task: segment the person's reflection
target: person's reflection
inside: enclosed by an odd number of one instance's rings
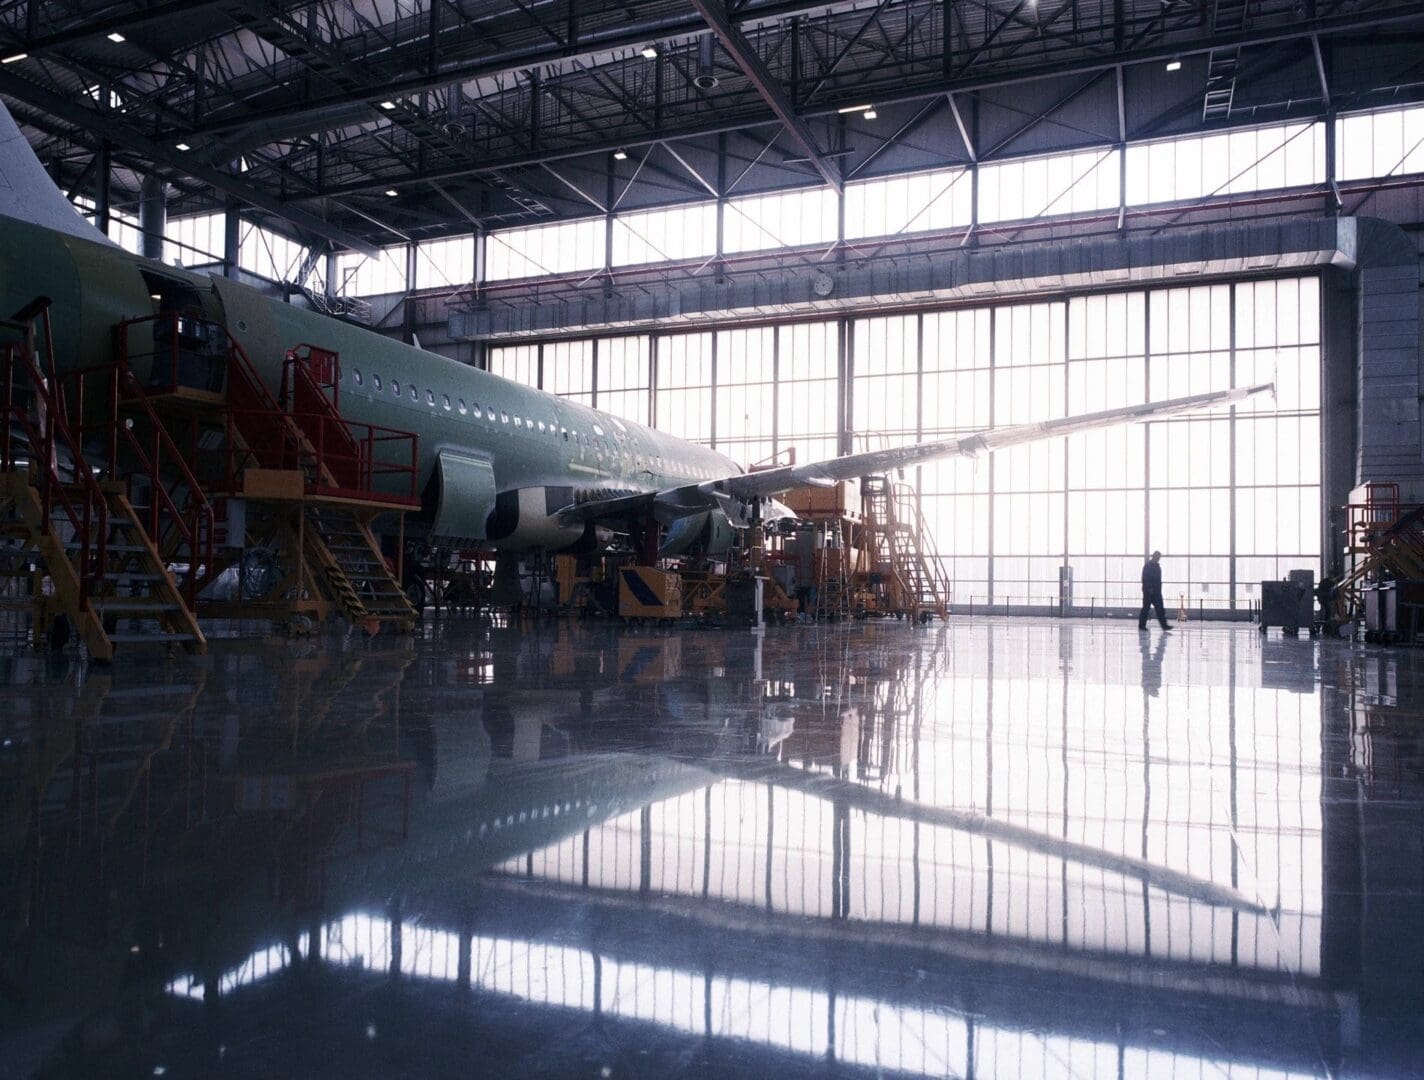
[[[1141,656],[1141,681],[1144,692],[1152,697],[1158,697],[1162,683],[1162,662],[1168,639],[1164,636],[1160,635],[1155,639],[1155,643],[1150,649],[1146,638],[1138,638]]]

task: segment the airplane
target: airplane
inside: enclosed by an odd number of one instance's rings
[[[0,318],[23,309],[41,295],[51,299],[57,363],[73,369],[114,362],[112,328],[122,320],[172,311],[199,312],[204,320],[227,328],[275,395],[281,382],[285,351],[303,342],[338,352],[341,409],[348,420],[418,434],[417,490],[424,494],[416,523],[434,545],[482,544],[502,556],[531,551],[590,550],[611,531],[654,538],[639,549],[655,556],[699,550],[716,557],[730,549],[735,529],[795,516],[775,497],[798,487],[823,486],[955,456],[971,456],[1072,433],[1236,404],[1273,388],[1272,384],[1246,386],[806,463],[749,472],[723,453],[391,339],[313,310],[291,305],[224,276],[189,271],[128,253],[86,222],[51,181],[6,108],[0,109]]]

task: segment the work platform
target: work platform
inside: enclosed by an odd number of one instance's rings
[[[0,539],[6,541],[7,607],[30,609],[33,643],[56,645],[75,632],[97,660],[112,660],[117,647],[149,641],[202,653],[207,645],[198,618],[265,619],[291,630],[311,630],[335,613],[369,633],[410,630],[418,614],[400,586],[404,513],[420,504],[415,492],[418,452],[415,434],[351,422],[340,414],[338,354],[305,343],[286,351],[279,394],[274,395],[239,344],[220,326],[176,311],[125,320],[115,327],[113,363],[73,370],[55,353],[48,309],[40,302],[6,324],[0,378],[6,422],[0,456]],[[389,558],[382,537],[394,537]]]
[[[717,622],[784,622],[799,616],[830,622],[881,616],[924,623],[946,617],[951,600],[951,586],[913,488],[883,476],[868,476],[858,485],[849,482],[788,492],[782,500],[797,518],[766,527],[756,523],[742,531],[734,548],[721,557],[684,556],[648,562],[648,553],[614,551],[601,556],[557,555],[548,580],[554,585],[556,609],[565,613],[597,613],[640,621],[666,622],[683,616]],[[529,592],[535,606],[541,570]]]

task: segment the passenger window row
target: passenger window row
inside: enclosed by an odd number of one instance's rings
[[[619,443],[628,441],[627,428],[615,420],[623,433],[622,437],[611,438],[598,423],[592,424],[594,436],[569,429],[552,421],[526,419],[490,405],[484,407],[474,402],[467,404],[463,398],[452,399],[448,394],[440,394],[440,405],[446,411],[456,410],[460,415],[470,415],[477,419],[487,417],[489,423],[512,424],[517,429],[548,436],[592,448],[601,453],[605,450],[628,453]],[[402,384],[398,379],[391,379],[389,385],[393,396],[400,398],[404,390],[412,401],[420,401],[420,390],[413,384]],[[352,367],[351,374],[354,385],[365,386],[365,377],[360,369]],[[383,388],[382,376],[372,373],[370,377],[371,388],[379,393]],[[424,396],[427,406],[435,407],[437,398],[433,390],[427,389]],[[663,458],[648,459],[648,466],[664,467]],[[674,472],[683,475],[692,475],[689,469],[675,467]],[[636,467],[642,468],[645,460],[640,456],[635,459]]]

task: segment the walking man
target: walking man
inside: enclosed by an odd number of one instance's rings
[[[1139,615],[1139,630],[1144,633],[1147,629],[1146,621],[1151,609],[1155,609],[1156,616],[1161,627],[1164,631],[1173,629],[1166,619],[1162,591],[1162,582],[1160,562],[1161,556],[1160,551],[1154,551],[1144,565],[1141,576],[1143,602]]]

